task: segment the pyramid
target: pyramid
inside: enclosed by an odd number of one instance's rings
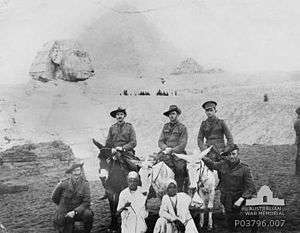
[[[169,73],[172,69],[180,60],[177,50],[164,40],[164,36],[160,32],[147,18],[144,14],[124,14],[113,11],[109,11],[94,21],[83,33],[79,35],[78,39],[89,52],[94,59],[95,68],[101,71],[124,72],[129,72],[141,74],[145,72],[158,73]],[[124,3],[121,5],[116,5],[113,9],[120,9],[120,11],[124,11],[128,10],[133,11],[133,7]]]
[[[183,74],[188,74],[199,73],[204,72],[204,70],[202,66],[197,63],[197,61],[192,58],[187,58],[179,64],[171,74],[176,74],[174,75]]]

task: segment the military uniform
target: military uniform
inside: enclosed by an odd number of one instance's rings
[[[166,149],[168,147],[172,148],[173,153],[185,153],[185,148],[187,144],[187,137],[188,139],[187,131],[186,127],[181,123],[177,121],[176,123],[169,122],[165,124],[162,130],[158,143],[159,148],[162,150]]]
[[[219,152],[223,152],[225,149],[225,145],[224,136],[226,137],[227,141],[227,147],[229,147],[233,146],[233,138],[231,134],[229,129],[223,120],[216,117],[211,118],[213,119],[209,118],[202,122],[199,130],[198,137],[198,145],[201,151],[212,145],[214,145]],[[206,140],[205,144],[204,142],[204,137]]]
[[[135,152],[134,149],[137,145],[136,136],[134,129],[131,123],[123,122],[121,123],[117,122],[110,127],[108,135],[106,142],[105,147],[109,148],[122,147],[123,150],[121,151],[120,152],[122,156],[120,160],[124,165],[128,167],[129,170],[133,170],[137,171],[137,165],[133,164],[130,160],[131,159],[139,160],[139,158],[135,156]],[[102,167],[101,163],[99,167]]]
[[[58,207],[55,213],[54,220],[54,225],[57,230],[61,233],[73,233],[74,221],[82,221],[84,224],[85,232],[89,233],[92,228],[93,220],[93,213],[90,208],[90,190],[88,181],[81,176],[76,183],[71,177],[62,181],[56,186],[52,194],[52,200]],[[65,217],[67,213],[74,210],[76,214],[75,214],[74,218]]]
[[[297,148],[296,161],[296,174],[299,175],[300,175],[300,113],[299,113],[298,117],[294,123],[294,129],[296,134],[296,138],[295,143]],[[298,110],[300,111],[300,109]]]
[[[118,147],[118,146],[122,147],[126,151],[133,151],[137,144],[136,139],[136,135],[133,127],[132,124],[126,122],[118,123],[118,122],[114,124],[109,128],[109,132],[107,138],[105,147],[112,148]]]
[[[217,170],[222,177],[222,179],[220,180],[221,202],[224,206],[227,218],[228,225],[231,229],[234,228],[234,219],[238,216],[240,212],[240,208],[234,208],[234,203],[241,197],[248,199],[252,197],[256,194],[256,190],[249,167],[245,164],[240,162],[239,160],[234,163],[232,163],[226,160],[222,160],[219,162],[214,162],[210,159],[206,157],[202,158],[204,162],[210,169]]]
[[[161,150],[162,151],[169,147],[172,148],[172,152],[177,153],[181,153],[185,154],[185,148],[187,144],[187,140],[188,136],[186,127],[178,121],[174,123],[170,122],[165,124],[162,130],[158,143],[158,145]],[[175,156],[170,155],[166,155],[160,152],[158,156],[158,161],[163,161],[174,171],[175,175],[175,180],[177,181],[179,190],[182,191],[183,187],[184,180],[186,176],[186,162],[180,159]]]

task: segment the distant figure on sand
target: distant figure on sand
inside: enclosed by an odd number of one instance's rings
[[[299,106],[296,110],[297,116],[297,118],[295,122],[294,123],[294,128],[296,135],[296,139],[295,143],[297,148],[296,157],[296,175],[299,175],[300,177],[300,108]]]
[[[91,231],[93,223],[93,213],[90,208],[90,199],[91,201],[89,183],[85,178],[83,168],[83,163],[74,163],[66,172],[67,174],[71,174],[71,177],[58,183],[54,190],[52,194],[52,200],[58,207],[55,213],[54,220],[54,225],[59,233],[72,233],[74,229],[74,222],[79,221],[83,222],[85,231],[84,232],[88,233]]]
[[[213,145],[218,151],[220,153],[229,148],[233,146],[233,144],[234,144],[232,135],[224,120],[217,118],[216,114],[217,112],[217,108],[216,110],[217,103],[214,101],[206,101],[202,106],[202,107],[205,111],[207,118],[205,121],[202,121],[199,131],[198,136],[198,145],[200,150],[202,151],[206,149],[210,146]],[[227,145],[225,145],[224,136],[226,137],[227,141]],[[206,139],[206,141],[204,144],[204,139]]]
[[[139,177],[138,173],[133,171],[129,172],[127,177],[128,187],[120,193],[118,205],[117,210],[121,215],[122,222],[121,225],[121,233],[142,233],[146,232],[147,228],[146,224],[145,219],[148,215],[145,205],[146,205],[147,193],[143,193],[143,192],[140,186],[138,186],[139,181]]]

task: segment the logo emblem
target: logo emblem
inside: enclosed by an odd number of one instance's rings
[[[284,199],[275,198],[273,197],[273,193],[270,188],[266,185],[263,185],[258,192],[256,198],[248,199],[245,204],[247,206],[267,206],[265,205],[272,206],[285,206]]]

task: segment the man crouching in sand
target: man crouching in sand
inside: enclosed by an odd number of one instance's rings
[[[85,233],[90,233],[92,228],[93,220],[93,213],[90,208],[90,190],[88,181],[84,178],[83,163],[75,163],[68,169],[66,171],[67,174],[71,174],[71,177],[64,180],[58,183],[54,190],[52,194],[52,200],[58,207],[55,213],[54,220],[54,225],[59,233],[72,233],[73,231],[75,221],[83,221]]]

